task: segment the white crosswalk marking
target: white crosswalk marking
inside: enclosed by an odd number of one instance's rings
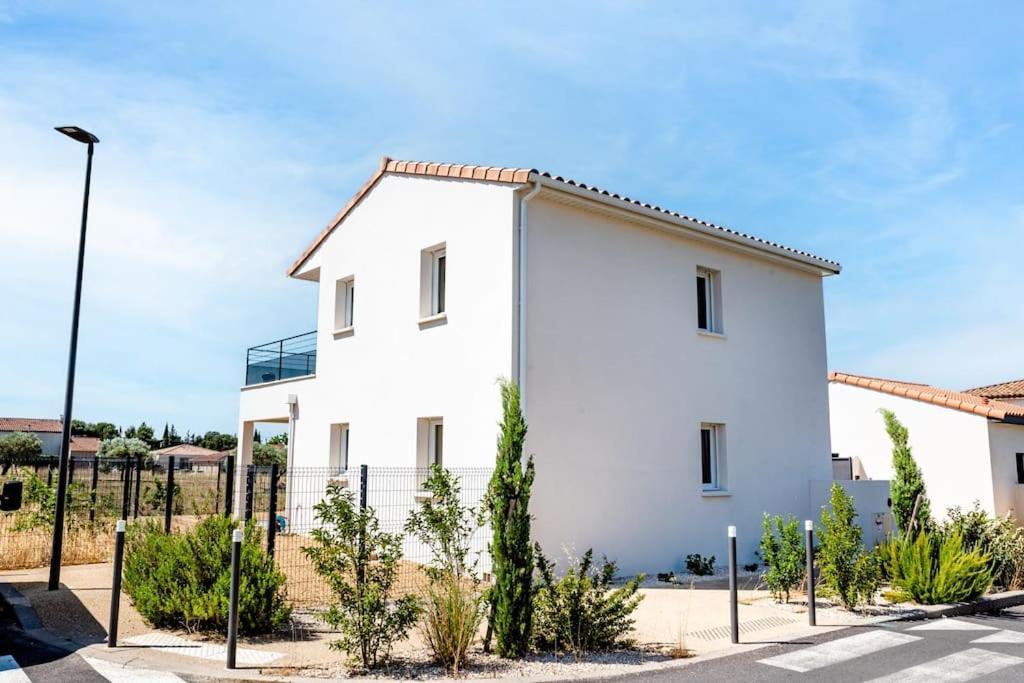
[[[758,661],[759,663],[804,673],[890,648],[919,640],[921,638],[896,631],[872,630],[863,633],[813,646]]]
[[[972,643],[979,644],[1020,644],[1024,643],[1024,633],[1016,631],[1006,630],[1001,630],[997,632],[972,641]]]
[[[972,680],[1024,662],[1022,658],[977,648],[973,648],[950,655],[876,679],[869,683],[930,683],[937,680],[946,683],[958,683]]]
[[[14,658],[10,655],[0,656],[0,683],[32,683]]]
[[[212,660],[224,661],[226,657],[226,648],[223,644],[197,642],[169,634],[155,633],[150,633],[126,639],[128,644],[144,646],[160,651],[178,655],[182,655]],[[282,653],[248,648],[238,648],[236,652],[236,660],[239,664],[259,666],[267,665],[271,662],[284,656]]]
[[[114,662],[91,657],[83,656],[82,659],[100,675],[112,683],[185,683],[182,679],[172,673],[155,670],[128,668]]]
[[[986,631],[997,630],[996,628],[991,626],[948,618],[931,620],[917,626],[912,627],[906,630],[912,631],[933,630],[961,630],[965,631],[976,630]]]

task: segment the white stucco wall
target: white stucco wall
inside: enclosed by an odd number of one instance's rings
[[[1024,425],[993,423],[988,424],[989,442],[993,483],[994,504],[996,512],[1001,515],[1009,513],[1019,521],[1024,521],[1024,485],[1017,484],[1016,453],[1024,453]]]
[[[241,393],[240,421],[287,417],[286,395],[296,394],[299,408],[294,445],[294,467],[327,467],[331,423],[350,424],[349,465],[416,467],[418,417],[443,417],[445,426],[444,463],[449,466],[493,466],[495,432],[501,406],[495,379],[512,374],[513,192],[506,186],[466,181],[386,176],[324,243],[310,262],[320,268],[316,378],[245,389]],[[447,324],[419,328],[421,250],[447,242]],[[350,276],[355,276],[354,334],[334,338],[335,281]]]
[[[697,552],[725,561],[727,525],[738,525],[741,560],[750,561],[759,539],[762,512],[809,515],[809,479],[830,479],[825,340],[821,276],[553,201],[540,196],[529,204],[527,323],[527,387],[528,451],[536,455],[537,479],[534,488],[535,535],[550,555],[561,558],[561,545],[570,541],[579,554],[589,547],[619,561],[623,572],[679,570],[684,555]],[[725,423],[727,497],[702,496],[699,432],[701,422]],[[695,281],[698,265],[720,270],[725,338],[706,337],[697,332]]]
[[[989,454],[989,424],[987,418],[944,407],[832,381],[829,386],[832,444],[832,451],[846,457],[858,457],[863,466],[866,476],[872,479],[891,479],[893,475],[891,456],[892,445],[885,431],[883,418],[878,411],[882,408],[890,409],[909,430],[909,441],[914,457],[922,471],[934,516],[941,519],[949,507],[956,505],[967,508],[976,500],[991,514],[997,513],[992,484],[992,467]]]

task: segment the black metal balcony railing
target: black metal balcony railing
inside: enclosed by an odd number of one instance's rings
[[[316,374],[316,330],[310,332],[249,348],[247,353],[245,386]]]

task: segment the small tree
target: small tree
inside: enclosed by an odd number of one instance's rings
[[[490,593],[491,612],[486,649],[492,629],[496,639],[496,651],[499,656],[509,658],[523,657],[529,648],[532,629],[532,580],[534,563],[530,537],[529,499],[535,472],[532,456],[523,465],[523,449],[527,426],[521,410],[519,387],[510,381],[502,381],[501,386],[503,416],[498,440],[496,464],[489,487],[486,504],[493,530],[491,553],[495,581]]]
[[[892,459],[894,474],[891,484],[891,494],[893,515],[899,531],[904,534],[913,534],[930,528],[931,520],[930,503],[926,493],[921,471],[914,459],[908,443],[909,435],[907,428],[899,421],[893,412],[883,409],[880,411],[884,419],[886,430],[892,443]]]
[[[325,622],[339,631],[342,637],[330,643],[331,648],[341,650],[356,658],[364,669],[372,669],[387,662],[394,642],[406,637],[418,615],[418,600],[412,595],[397,597],[392,593],[398,576],[398,565],[401,558],[401,535],[381,531],[375,511],[371,508],[360,509],[355,503],[353,493],[343,489],[334,481],[328,484],[326,498],[314,506],[319,526],[310,533],[316,545],[302,548],[303,554],[310,560],[318,574],[326,580],[336,600],[324,615]]]
[[[101,441],[97,454],[102,458],[130,459],[139,456],[145,456],[149,454],[150,450],[148,444],[139,438],[116,437],[108,440]]]
[[[270,437],[267,441],[268,444],[277,445],[288,445],[288,436],[287,432],[281,432],[283,433],[276,434]]]
[[[11,466],[24,463],[40,456],[42,452],[42,442],[35,434],[24,432],[14,432],[0,437],[0,474],[6,474]]]
[[[767,569],[764,578],[773,596],[776,600],[788,603],[791,589],[799,584],[805,573],[805,546],[800,532],[798,520],[791,515],[785,518],[777,515],[772,519],[766,512],[763,519],[763,534],[760,546],[761,554]]]
[[[880,570],[875,554],[867,552],[862,542],[862,531],[855,521],[858,515],[853,500],[838,483],[833,483],[830,495],[830,505],[822,508],[820,543],[818,557],[822,580],[825,586],[839,597],[849,610],[854,608],[864,601],[872,598],[880,580]]]

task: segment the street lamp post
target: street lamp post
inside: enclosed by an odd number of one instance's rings
[[[56,127],[57,131],[77,141],[87,145],[87,161],[77,266],[65,400],[62,422],[62,437],[59,462],[54,529],[49,573],[48,590],[53,591],[59,588],[64,529],[64,522],[68,482],[67,475],[70,447],[70,439],[81,295],[92,162],[94,145],[100,141],[96,136],[76,126]]]

